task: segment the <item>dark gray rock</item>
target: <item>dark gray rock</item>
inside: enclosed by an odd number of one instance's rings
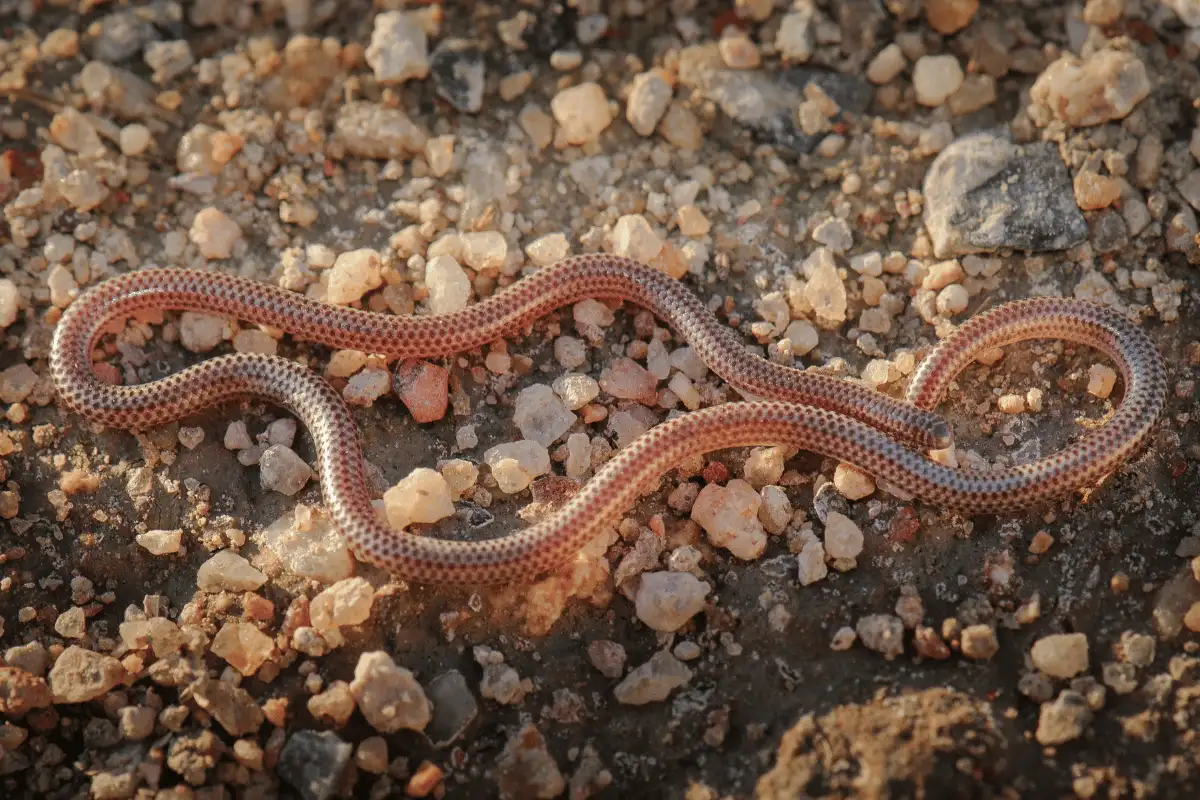
[[[435,678],[427,687],[427,696],[434,706],[433,717],[424,732],[437,747],[447,746],[458,738],[476,717],[478,712],[478,704],[463,675],[454,669]]]
[[[156,39],[157,35],[154,27],[131,10],[125,10],[107,15],[98,22],[98,34],[91,46],[91,51],[95,59],[114,64],[127,60],[138,54],[145,44]]]
[[[319,732],[307,730],[296,732],[288,739],[281,752],[275,771],[280,779],[295,788],[305,800],[328,800],[336,792],[354,747],[329,731]]]
[[[873,89],[862,76],[838,73],[823,69],[804,66],[769,72],[725,69],[713,50],[701,47],[685,54],[680,70],[680,81],[720,106],[726,115],[752,132],[756,139],[798,154],[809,154],[826,134],[807,134],[798,126],[795,114],[798,107],[804,100],[804,90],[810,83],[820,87],[844,112],[861,113],[870,105]]]
[[[451,38],[442,41],[430,56],[430,75],[437,93],[459,111],[466,113],[477,113],[482,107],[486,71],[482,49],[468,40]]]
[[[924,180],[925,222],[937,257],[944,258],[1005,248],[1031,252],[1063,250],[1083,242],[1089,229],[1075,201],[1071,179],[1055,146],[1049,143],[1017,144],[1001,132],[981,132],[959,138],[943,150],[930,167]]]
[[[1117,251],[1125,246],[1128,242],[1128,229],[1123,217],[1119,212],[1109,209],[1098,214],[1091,220],[1091,239],[1094,251],[1099,254],[1105,254]]]

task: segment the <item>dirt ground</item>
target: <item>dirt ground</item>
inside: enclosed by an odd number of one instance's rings
[[[886,2],[734,2],[407,3],[431,53],[429,74],[388,81],[370,48],[379,17],[404,2],[127,3],[1,0],[0,269],[19,301],[0,350],[0,469],[8,483],[0,506],[0,792],[6,797],[570,797],[575,798],[1190,797],[1200,792],[1200,441],[1194,420],[1200,357],[1199,243],[1190,204],[1200,208],[1199,75],[1200,11],[1193,2],[1098,0],[1066,9],[1062,3]],[[305,651],[293,633],[328,583],[296,574],[261,533],[297,507],[321,508],[319,476],[291,495],[264,486],[263,470],[227,446],[229,424],[244,420],[252,438],[288,413],[253,398],[142,434],[99,428],[57,406],[46,363],[53,324],[80,292],[106,277],[149,266],[202,266],[321,295],[335,270],[311,249],[374,250],[385,275],[357,305],[386,313],[429,313],[435,288],[424,272],[431,244],[454,230],[502,233],[501,264],[465,265],[472,303],[539,265],[538,239],[561,232],[571,253],[645,247],[763,355],[857,380],[874,360],[893,364],[881,391],[903,397],[905,352],[919,357],[955,324],[1008,300],[1043,294],[1098,297],[1139,319],[1167,365],[1167,404],[1146,448],[1093,491],[1013,515],[966,518],[877,489],[863,500],[841,497],[834,460],[799,452],[774,479],[794,512],[753,559],[719,548],[677,496],[748,475],[750,448],[711,454],[699,470],[670,474],[630,512],[603,550],[535,586],[478,591],[408,585],[364,564],[353,571],[375,590],[367,620],[336,628],[345,643]],[[417,423],[391,384],[353,411],[381,490],[452,458],[471,461],[481,473],[452,516],[421,531],[454,538],[503,535],[546,513],[561,485],[548,478],[506,497],[483,461],[488,448],[527,437],[514,420],[521,390],[578,372],[599,380],[624,355],[643,363],[654,332],[629,304],[596,331],[565,307],[507,344],[430,362],[449,371],[449,409],[438,421]],[[1084,347],[1039,341],[1011,346],[993,366],[972,365],[941,408],[961,449],[996,465],[1053,454],[1119,406],[1124,386],[1092,393],[1103,357]],[[999,189],[1038,219],[1002,227],[1000,243],[944,254],[925,223],[941,187],[927,181],[932,162],[960,136],[1000,128],[1066,164],[1061,180],[1041,173]],[[187,324],[174,313],[107,338],[102,358],[125,383],[150,381],[220,353],[263,346],[230,323],[200,353],[181,346]],[[1031,87],[1066,53],[1122,52],[1141,63],[1148,90],[1126,109],[1117,98],[1134,78],[1096,73],[1098,125],[1031,99]],[[432,722],[381,729],[356,693],[362,654],[383,651],[429,696]],[[666,572],[683,546],[697,551],[705,599],[673,632],[655,632],[634,610],[641,572]],[[614,419],[663,421],[681,399],[658,378],[655,404],[599,393],[575,422],[597,468],[623,437]],[[452,165],[395,129],[357,147],[334,120],[352,99],[401,110],[424,137],[453,137]],[[832,509],[862,532],[861,552],[805,586],[796,576],[803,546],[823,536]],[[597,83],[615,112],[600,132],[573,146],[556,95],[584,83]],[[626,116],[639,74],[659,68],[674,106],[643,135]],[[738,103],[738,74],[786,87],[803,106],[765,123]],[[267,634],[267,664],[244,674],[212,644],[234,622]],[[944,102],[920,102],[921,55],[956,58],[968,88]],[[200,566],[231,549],[264,573],[262,584],[201,589]],[[649,663],[688,674],[644,705],[621,701],[630,670]],[[1084,668],[1057,676],[1032,653],[1036,641],[1082,633]],[[123,638],[122,623],[164,616],[185,642],[169,656]],[[815,285],[823,246],[843,294],[832,324],[795,279]],[[206,254],[223,231],[198,231],[202,209],[216,208],[238,228],[227,256]],[[85,63],[128,70],[149,93],[93,87]],[[281,337],[277,351],[327,374],[330,348]],[[862,314],[877,283],[897,305],[884,332],[872,334]],[[259,724],[227,725],[209,682],[242,689],[231,705]],[[799,319],[820,343],[795,360],[777,344]],[[72,647],[104,655],[74,676],[49,665]],[[136,534],[182,530],[178,552],[152,555]],[[740,398],[711,374],[695,381],[705,406]],[[556,348],[564,335],[587,343],[586,362],[568,368]],[[1001,399],[1041,389],[1041,410],[1003,413]],[[877,54],[898,42],[905,66],[881,81]],[[603,673],[588,648],[619,644],[625,661]],[[471,68],[485,71],[482,109],[466,110]],[[684,234],[678,206],[696,207],[712,228]],[[725,65],[699,78],[691,72],[721,41]],[[1021,246],[1037,228],[1072,240],[1058,247]],[[302,425],[293,452],[310,465],[317,455]],[[994,212],[995,198],[974,193],[967,216]],[[827,238],[829,220],[843,220],[850,247]],[[566,432],[547,448],[563,477]],[[65,683],[101,684],[72,702]],[[434,48],[458,37],[479,61],[451,48]],[[346,713],[315,714],[313,696]],[[152,724],[136,731],[139,708],[153,709]],[[462,447],[462,427],[473,426],[479,444]],[[945,285],[927,278],[953,259]],[[1053,197],[1071,199],[1062,224]],[[1136,233],[1133,202],[1148,215]]]

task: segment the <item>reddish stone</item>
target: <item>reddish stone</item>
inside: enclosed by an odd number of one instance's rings
[[[393,383],[395,391],[410,412],[414,420],[419,423],[433,422],[444,418],[449,402],[449,373],[444,369],[432,363],[410,359],[402,363],[395,373]]]
[[[919,518],[911,506],[903,506],[889,524],[889,539],[894,542],[913,542],[920,526]]]
[[[722,463],[717,461],[711,461],[705,465],[702,474],[705,481],[710,484],[723,484],[728,481],[730,476],[728,468]]]

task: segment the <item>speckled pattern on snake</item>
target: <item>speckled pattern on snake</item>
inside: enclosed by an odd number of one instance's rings
[[[267,284],[201,270],[149,269],[118,276],[85,292],[66,310],[53,336],[50,364],[61,403],[85,417],[108,426],[138,430],[175,420],[236,397],[260,396],[293,410],[314,438],[326,505],[356,557],[416,583],[479,585],[530,580],[555,568],[623,514],[660,476],[688,457],[722,449],[753,445],[790,445],[847,462],[926,502],[967,513],[1009,512],[1092,485],[1137,451],[1151,431],[1164,405],[1166,384],[1163,361],[1140,326],[1110,308],[1079,300],[1043,298],[1011,302],[974,317],[940,342],[920,364],[903,402],[854,383],[779,365],[750,354],[734,332],[719,322],[684,285],[664,274],[627,259],[608,255],[581,255],[540,270],[480,302],[446,315],[400,317],[328,305]],[[498,538],[476,541],[449,540],[391,529],[376,513],[365,474],[361,445],[351,413],[333,387],[308,369],[283,357],[254,354],[225,354],[140,386],[105,384],[92,370],[93,348],[112,323],[144,309],[188,310],[270,326],[328,346],[405,358],[442,356],[476,348],[518,333],[551,310],[588,298],[617,298],[647,308],[672,326],[720,378],[755,399],[704,408],[657,425],[615,454],[563,507],[540,523]],[[1054,455],[1011,468],[980,471],[950,468],[913,448],[943,448],[951,443],[951,428],[933,411],[958,373],[983,351],[1033,338],[1058,338],[1093,347],[1114,360],[1124,380],[1124,399],[1108,421]]]

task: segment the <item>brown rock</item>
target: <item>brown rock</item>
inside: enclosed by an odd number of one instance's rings
[[[409,359],[402,363],[395,374],[393,383],[395,392],[408,409],[417,423],[428,423],[442,419],[445,415],[449,400],[448,393],[449,373],[441,367],[428,362]]]

